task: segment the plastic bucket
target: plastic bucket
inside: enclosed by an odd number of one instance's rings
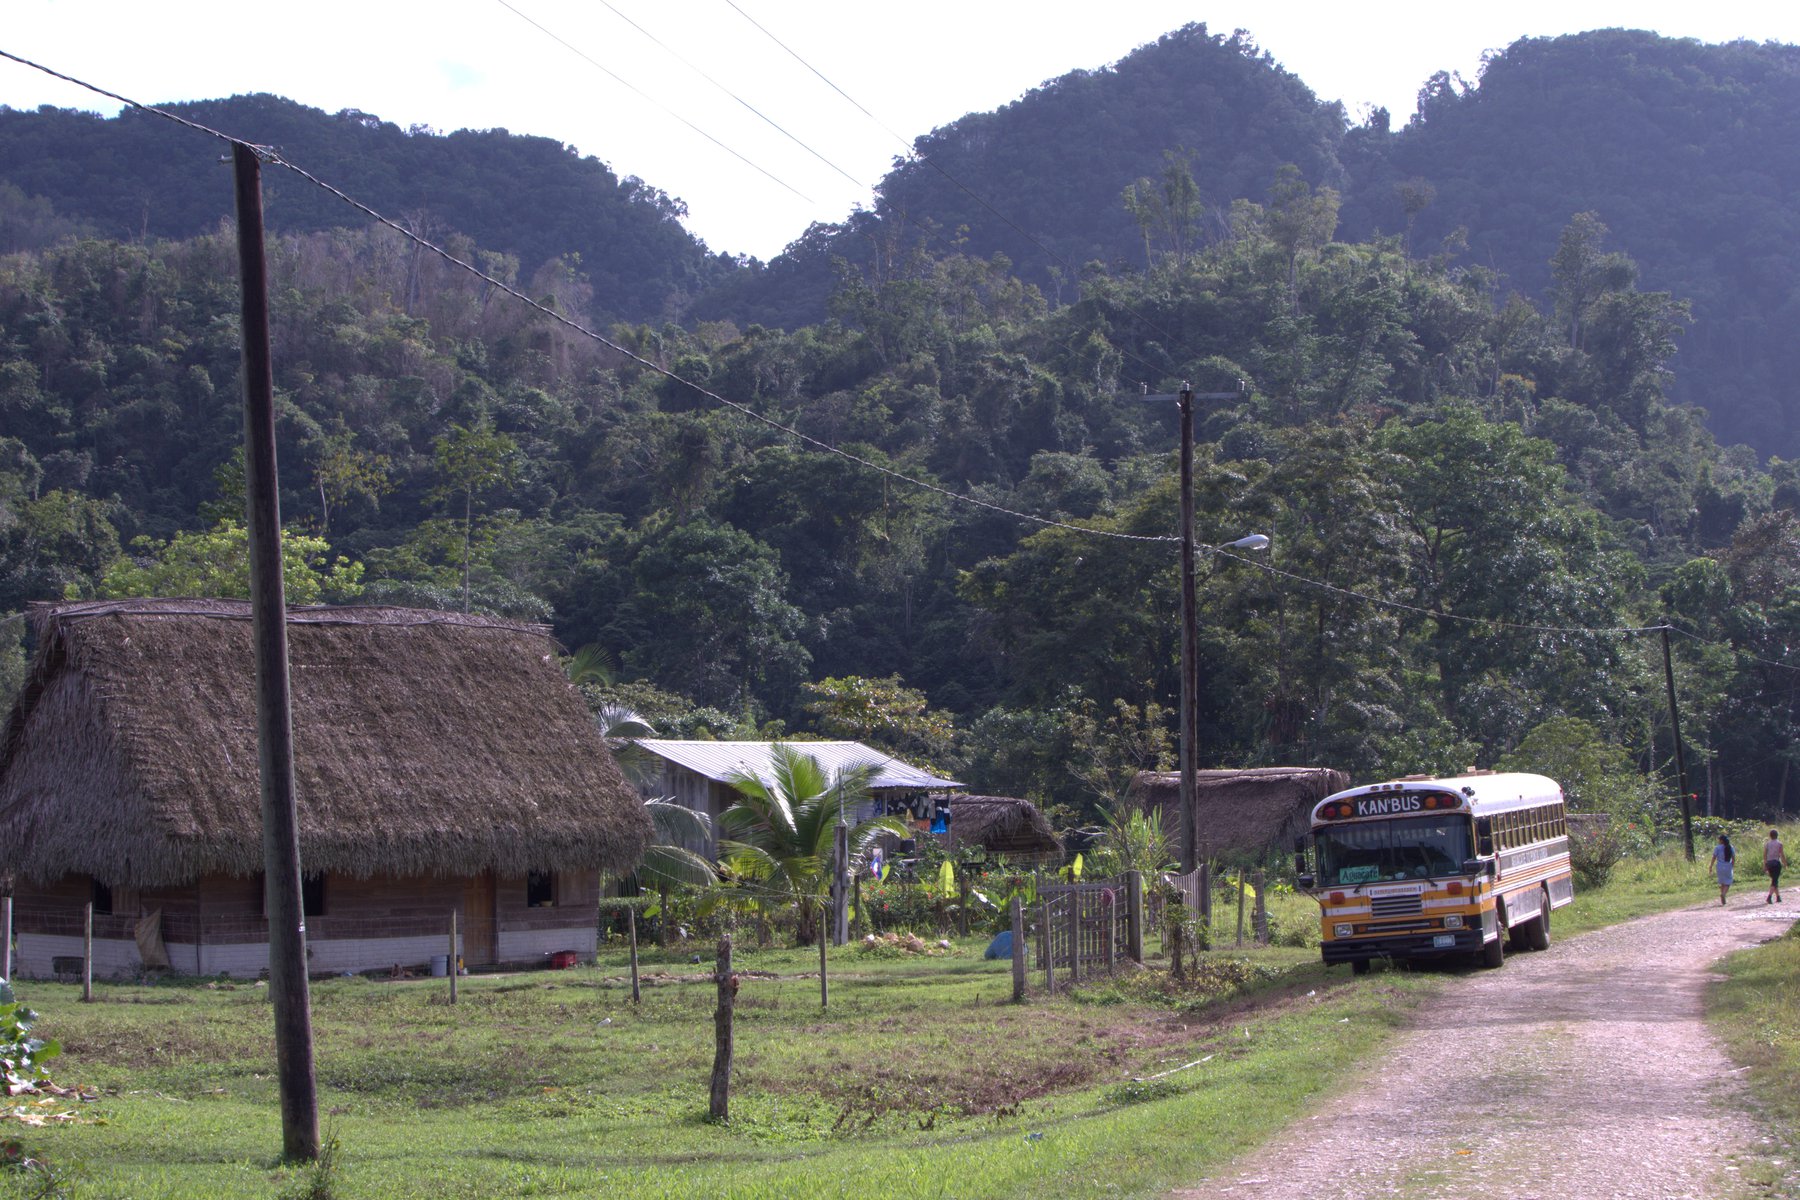
[[[449,957],[446,953],[442,955],[435,955],[431,957],[431,977],[447,977],[449,967]]]

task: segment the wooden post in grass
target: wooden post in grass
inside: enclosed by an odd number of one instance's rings
[[[629,959],[632,1003],[637,1004],[641,1003],[638,951],[637,927],[635,918],[636,906],[632,905],[627,910]]]
[[[1054,995],[1054,959],[1050,900],[1046,897],[1042,903],[1043,964],[1045,973],[1046,994]]]
[[[453,907],[450,913],[448,955],[447,959],[449,982],[449,1002],[454,1005],[458,1002],[458,920],[456,911]]]
[[[1013,998],[1015,1002],[1021,1002],[1025,999],[1027,970],[1026,961],[1025,929],[1022,899],[1016,895],[1011,900]]]
[[[1102,956],[1107,964],[1107,976],[1119,965],[1114,963],[1118,950],[1118,941],[1120,941],[1120,910],[1110,888],[1100,893],[1100,901],[1107,912],[1104,929],[1108,932],[1102,947]]]
[[[92,1002],[92,990],[93,914],[93,904],[91,900],[86,905],[84,911],[83,955],[82,964],[82,988],[81,1001]]]
[[[818,940],[821,1010],[826,1011],[829,1005],[829,990],[827,956],[828,935],[826,913],[822,911],[818,925]]]
[[[717,956],[717,1005],[715,1015],[715,1057],[711,1076],[709,1112],[711,1119],[721,1122],[728,1119],[730,1079],[732,1067],[734,1000],[738,984],[732,972],[732,943],[729,935],[723,935],[719,942]]]
[[[1236,947],[1242,949],[1244,938],[1245,910],[1244,872],[1241,866],[1236,873],[1236,889],[1237,893],[1236,916]]]
[[[1069,986],[1073,987],[1080,983],[1080,953],[1081,925],[1080,921],[1081,893],[1077,891],[1070,891],[1067,896],[1069,904],[1068,925],[1070,948],[1070,959],[1068,977]]]
[[[958,928],[961,936],[968,937],[969,929],[968,910],[971,886],[965,867],[965,872],[959,875],[959,889]]]
[[[12,896],[0,897],[0,979],[10,980],[12,976],[11,959],[13,904]]]
[[[1266,873],[1259,869],[1253,876],[1253,889],[1256,895],[1253,911],[1253,927],[1255,944],[1265,946],[1270,943],[1270,935],[1266,897]]]
[[[1197,921],[1198,937],[1194,950],[1210,950],[1212,929],[1212,894],[1211,871],[1209,862],[1204,861],[1199,864]]]
[[[1143,879],[1141,871],[1133,870],[1126,874],[1126,899],[1128,911],[1127,953],[1131,960],[1140,965],[1144,962],[1143,937]]]

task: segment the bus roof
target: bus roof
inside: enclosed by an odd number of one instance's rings
[[[1556,781],[1542,775],[1514,772],[1479,772],[1457,776],[1435,777],[1410,777],[1350,788],[1327,797],[1316,805],[1312,814],[1313,823],[1320,823],[1320,810],[1336,801],[1388,792],[1453,792],[1460,796],[1474,815],[1486,815],[1559,802],[1563,799],[1562,789]]]

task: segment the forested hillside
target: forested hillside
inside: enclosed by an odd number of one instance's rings
[[[734,280],[726,302],[702,301],[707,314],[748,313],[764,321],[822,315],[831,255],[871,263],[893,243],[955,244],[979,256],[1002,251],[1052,298],[1072,299],[1087,261],[1142,268],[1152,244],[1178,235],[1200,245],[1226,236],[1233,200],[1269,201],[1279,167],[1292,163],[1306,183],[1339,193],[1343,235],[1359,240],[1393,235],[1422,255],[1452,244],[1462,262],[1491,270],[1496,295],[1514,291],[1542,304],[1560,231],[1577,212],[1595,212],[1652,285],[1691,303],[1673,397],[1706,408],[1719,439],[1791,457],[1800,451],[1800,364],[1791,331],[1799,317],[1795,191],[1800,183],[1800,47],[1743,43],[1716,46],[1619,29],[1520,42],[1489,60],[1477,84],[1440,75],[1424,83],[1416,115],[1375,113],[1368,124],[1349,127],[1340,105],[1322,103],[1243,34],[1217,35],[1196,24],[1175,32],[1106,68],[1071,72],[993,113],[974,113],[916,140],[917,158],[899,165],[883,182],[875,212],[813,233],[758,280]],[[1195,187],[1190,195],[1163,197],[1154,188],[1171,155],[1188,164]]]
[[[288,235],[272,246],[283,483],[294,597],[464,607],[552,621],[566,646],[598,645],[615,666],[606,695],[633,705],[669,733],[805,730],[867,737],[964,776],[979,790],[1035,796],[1072,821],[1107,811],[1132,769],[1168,762],[1177,679],[1173,406],[1140,402],[1131,381],[1254,384],[1203,418],[1197,525],[1208,543],[1269,532],[1266,558],[1208,562],[1202,586],[1202,762],[1336,764],[1361,776],[1577,753],[1625,780],[1666,772],[1670,747],[1656,639],[1617,631],[1673,620],[1690,756],[1720,808],[1793,804],[1794,670],[1782,665],[1800,619],[1795,472],[1720,451],[1691,411],[1668,404],[1661,389],[1682,311],[1667,295],[1636,291],[1591,218],[1571,223],[1559,251],[1558,294],[1592,336],[1571,342],[1563,309],[1494,304],[1491,276],[1381,244],[1332,241],[1335,199],[1288,175],[1275,204],[1236,206],[1228,236],[1199,251],[1156,250],[1150,269],[1088,275],[1079,302],[1057,309],[998,262],[914,254],[875,276],[847,275],[827,323],[790,332],[725,324],[623,330],[618,350],[579,337],[383,229]],[[228,234],[176,241],[78,240],[0,260],[0,612],[68,595],[221,593],[243,588],[235,266]],[[1646,819],[1669,790],[1642,785],[1607,793]],[[719,403],[717,396],[858,457],[826,453]],[[567,273],[551,297],[566,312],[589,305],[585,281]]]
[[[1073,823],[1111,812],[1133,770],[1170,761],[1177,683],[1174,406],[1137,399],[1139,388],[1249,389],[1201,416],[1197,510],[1204,542],[1270,533],[1269,553],[1204,562],[1200,760],[1207,764],[1324,763],[1367,776],[1509,762],[1579,779],[1584,802],[1654,824],[1674,791],[1659,625],[1669,623],[1694,787],[1725,812],[1800,808],[1792,644],[1800,632],[1800,470],[1718,442],[1681,394],[1714,297],[1658,288],[1595,191],[1519,188],[1520,208],[1444,238],[1456,205],[1494,202],[1474,168],[1429,182],[1434,140],[1494,118],[1481,97],[1440,79],[1408,130],[1350,129],[1248,43],[1193,27],[1104,71],[1069,76],[1007,108],[931,135],[985,196],[1019,202],[1072,267],[1060,274],[934,192],[916,163],[898,172],[880,210],[811,234],[766,268],[711,258],[680,230],[673,201],[542,139],[418,133],[257,97],[186,111],[284,148],[352,193],[511,279],[552,310],[612,325],[610,345],[580,335],[282,171],[270,170],[275,361],[291,598],[461,607],[547,621],[609,679],[595,695],[634,707],[667,735],[808,732],[867,738],[996,793],[1030,795]],[[0,619],[59,596],[232,593],[244,588],[236,278],[228,177],[204,135],[63,113],[1,114],[0,255]],[[63,206],[80,173],[57,155],[91,136],[134,167],[83,207]],[[521,178],[565,199],[543,223],[515,220]],[[1199,97],[1172,128],[1143,132],[1175,79]],[[24,622],[1,624],[0,685],[19,681]],[[434,208],[412,210],[402,187],[435,154]],[[1759,396],[1771,446],[1793,428],[1777,394]],[[682,323],[661,318],[717,278],[729,279]],[[1597,34],[1547,50],[1595,49],[1589,79],[1615,57]],[[1534,240],[1529,267],[1499,262],[1512,238]],[[1748,340],[1733,351],[1746,371],[1776,371]],[[1709,49],[1653,41],[1637,59],[1665,49],[1716,64]],[[1755,231],[1773,200],[1715,235]],[[1514,62],[1489,66],[1498,111]],[[1464,161],[1513,145],[1494,131]],[[1544,46],[1511,49],[1521,71]]]
[[[490,254],[509,256],[511,270],[528,282],[545,266],[571,256],[596,290],[598,318],[659,321],[677,316],[693,295],[736,274],[739,263],[712,253],[680,226],[685,211],[678,202],[634,176],[621,180],[604,164],[546,138],[513,134],[503,129],[442,133],[420,128],[406,131],[371,114],[350,110],[331,115],[275,96],[255,95],[165,106],[186,119],[267,146],[425,235],[464,234]],[[233,212],[216,146],[172,123],[130,108],[113,120],[70,110],[19,111],[0,107],[0,253],[39,246],[44,221],[28,219],[32,200],[108,239],[189,238],[209,231]],[[265,204],[271,230],[294,233],[361,226],[362,216],[311,186],[274,178]]]

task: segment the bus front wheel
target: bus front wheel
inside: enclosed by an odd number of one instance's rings
[[[1481,961],[1483,968],[1498,968],[1503,964],[1505,956],[1505,943],[1507,935],[1506,931],[1501,930],[1493,940],[1484,944],[1481,953]]]
[[[1352,975],[1361,976],[1368,974],[1371,968],[1370,961],[1366,959],[1360,960],[1351,960]]]

